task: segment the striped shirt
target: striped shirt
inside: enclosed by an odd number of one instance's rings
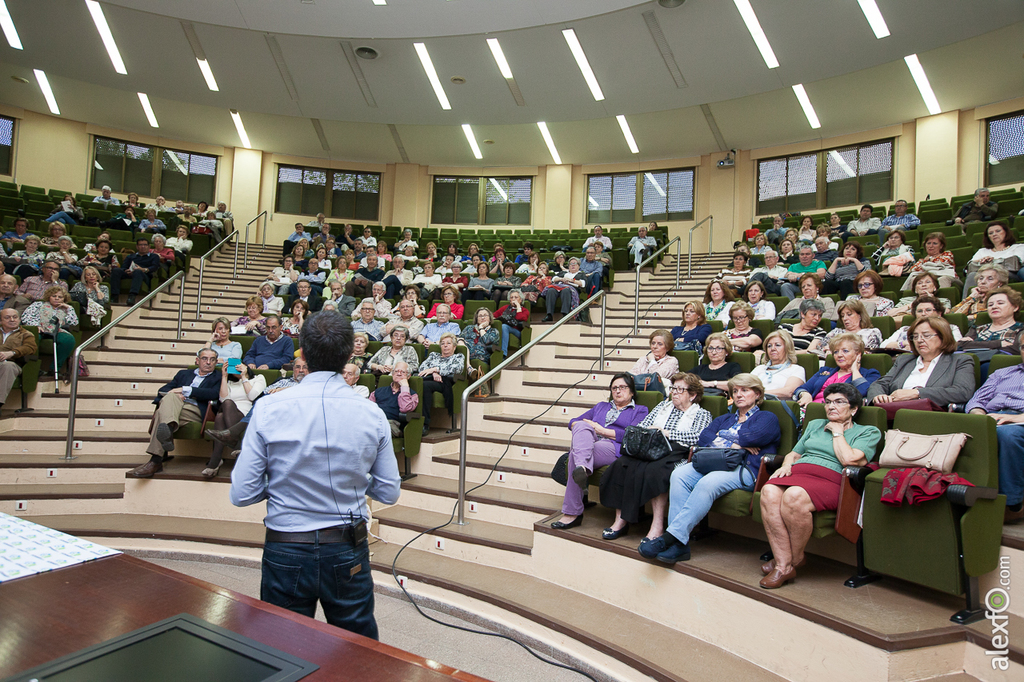
[[[1024,412],[1024,365],[1017,365],[1012,367],[1001,369],[991,373],[984,384],[967,404],[965,409],[968,413],[975,408],[982,408],[988,413],[992,413],[1005,410],[1019,413]]]

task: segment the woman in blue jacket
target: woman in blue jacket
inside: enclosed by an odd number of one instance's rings
[[[626,428],[632,425],[639,425],[648,414],[647,406],[634,404],[635,384],[632,376],[627,373],[619,373],[613,376],[610,386],[610,401],[598,403],[579,417],[570,420],[569,427],[572,432],[572,444],[569,452],[568,467],[570,474],[566,487],[561,518],[550,525],[555,529],[566,529],[581,526],[583,509],[583,492],[587,489],[589,476],[598,468],[613,463],[619,456]]]
[[[837,383],[851,383],[865,397],[871,384],[880,378],[880,371],[873,369],[860,367],[865,348],[864,340],[855,333],[844,333],[834,337],[830,342],[829,347],[838,367],[825,367],[814,374],[801,386],[796,389],[794,396],[802,408],[812,402],[823,402],[823,391],[827,386]]]

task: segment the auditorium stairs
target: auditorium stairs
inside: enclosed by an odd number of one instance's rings
[[[460,441],[443,415],[424,441],[396,506],[372,504],[374,541],[371,547],[375,581],[385,589],[393,588],[392,563],[405,542],[395,570],[412,594],[439,602],[585,664],[602,679],[639,680],[991,680],[1024,679],[1024,647],[1016,637],[1010,673],[992,673],[986,654],[986,621],[966,628],[948,622],[961,601],[891,579],[853,590],[842,586],[855,560],[846,541],[812,541],[810,562],[794,583],[774,592],[759,589],[759,555],[768,548],[761,528],[748,521],[711,516],[714,533],[693,543],[693,560],[669,568],[641,558],[635,550],[647,527],[612,542],[601,540],[601,529],[611,524],[613,513],[599,506],[587,509],[582,527],[553,531],[548,524],[559,517],[563,488],[549,477],[556,459],[569,448],[568,421],[607,397],[611,375],[628,370],[646,349],[649,332],[679,324],[684,301],[700,300],[712,274],[729,263],[729,254],[695,257],[691,276],[684,256],[677,290],[674,257],[669,256],[652,272],[641,272],[640,326],[634,335],[635,273],[618,273],[607,299],[605,358],[600,358],[600,307],[592,311],[590,324],[566,324],[529,352],[524,364],[503,370],[490,397],[469,400],[468,435],[466,525],[450,523],[457,496]],[[233,461],[227,460],[213,482],[200,477],[210,447],[207,441],[177,441],[175,456],[153,480],[126,479],[126,471],[145,460],[155,390],[192,359],[217,316],[240,317],[244,301],[277,263],[278,249],[250,247],[249,258],[233,277],[231,247],[206,264],[201,310],[196,311],[197,271],[187,277],[181,338],[177,336],[178,285],[120,326],[105,342],[84,352],[92,374],[80,381],[72,461],[64,460],[68,404],[67,387],[47,382],[28,400],[32,411],[16,416],[6,409],[0,422],[0,510],[144,556],[200,557],[258,566],[263,534],[264,505],[238,509],[227,500]],[[1012,561],[1011,632],[1024,637],[1024,532],[1010,529],[1004,534],[1004,553]],[[534,313],[535,335],[547,328]]]

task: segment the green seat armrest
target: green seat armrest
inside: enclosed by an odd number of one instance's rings
[[[1001,540],[1006,499],[1005,495],[996,495],[993,499],[987,498],[976,499],[971,507],[964,513],[960,520],[963,562],[966,575],[974,577],[984,575],[996,569],[998,565],[1001,545]]]

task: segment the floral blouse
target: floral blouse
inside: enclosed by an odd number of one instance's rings
[[[105,256],[101,256],[94,252],[88,252],[78,263],[84,267],[89,265],[100,268],[109,268],[118,267],[119,262],[115,253],[109,251]]]
[[[83,310],[87,309],[90,300],[109,310],[110,306],[110,294],[107,284],[100,284],[99,287],[103,295],[103,299],[99,301],[94,290],[87,290],[84,283],[79,280],[71,289],[69,293],[73,301],[78,302]]]
[[[46,253],[38,250],[30,254],[23,250],[19,250],[12,253],[12,258],[19,259],[37,268],[37,270],[46,259]]]
[[[244,332],[247,335],[261,335],[259,336],[266,335],[265,318],[257,322],[256,326],[253,330]],[[231,322],[231,327],[241,327],[246,325],[252,320],[247,316],[242,316]]]
[[[927,271],[931,272],[937,276],[943,276],[956,277],[955,262],[953,255],[950,251],[945,251],[937,256],[925,256],[916,261],[912,267],[910,272],[914,273]]]
[[[404,362],[409,365],[411,373],[415,374],[418,370],[419,359],[416,350],[412,347],[408,345],[404,346],[399,350],[397,355],[392,355],[392,348],[389,344],[381,347],[373,357],[368,361],[367,365],[377,364],[392,367],[399,362]]]
[[[481,335],[476,325],[469,325],[463,329],[459,336],[465,343],[469,351],[470,359],[474,360],[489,361],[491,349],[489,347],[498,342],[499,338],[497,330],[493,327],[489,327],[487,331]]]
[[[457,352],[446,358],[442,356],[440,352],[432,352],[428,356],[419,366],[417,372],[420,373],[426,368],[437,367],[443,377],[452,377],[463,372],[465,368],[465,358],[462,353]]]
[[[536,288],[538,292],[543,292],[544,289],[551,284],[551,280],[550,276],[545,276],[543,277],[537,274],[528,276],[522,283],[520,287],[529,287],[531,286]]]
[[[63,328],[79,326],[78,316],[70,305],[63,308],[55,308],[48,302],[38,301],[28,306],[20,319],[23,326],[35,326],[39,328],[40,333],[53,334],[54,328],[52,321],[55,315],[60,321],[60,326]]]

